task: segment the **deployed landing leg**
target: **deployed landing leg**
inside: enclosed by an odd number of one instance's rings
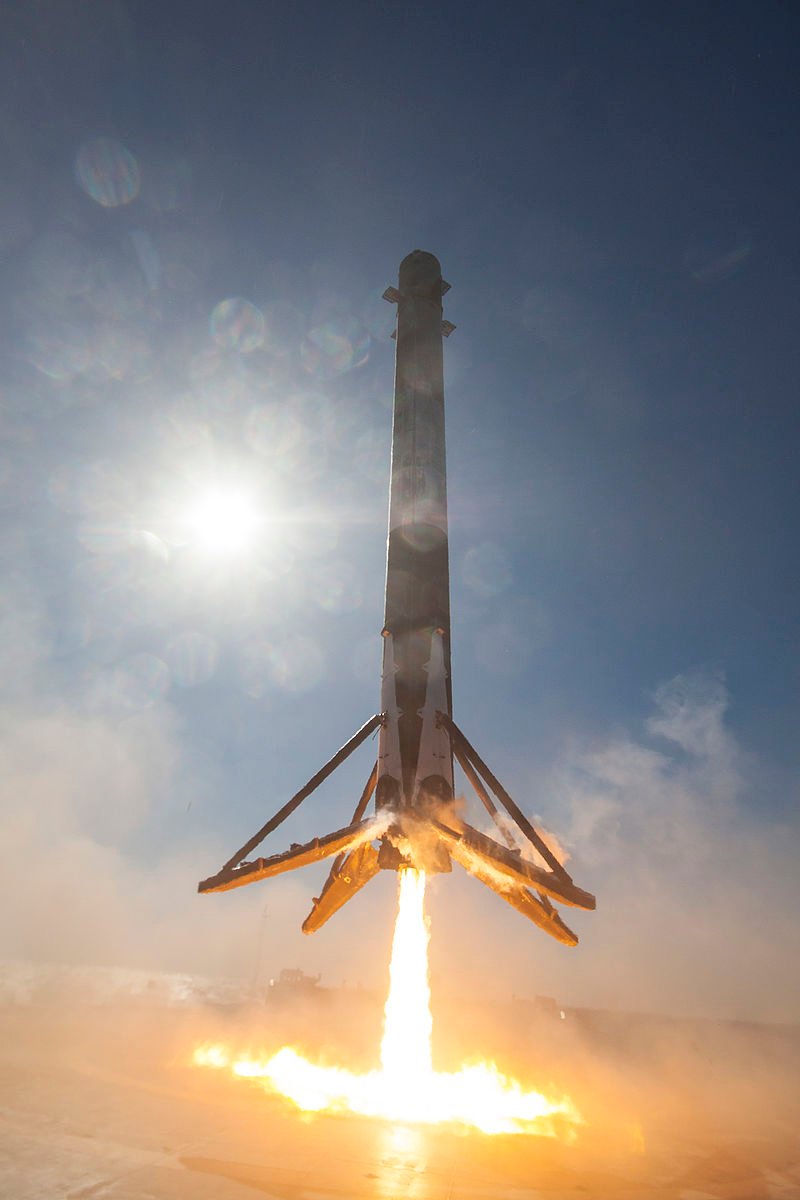
[[[339,766],[381,725],[382,717],[376,714],[360,728],[357,732],[282,808],[227,861],[216,875],[200,882],[197,887],[200,894],[227,890],[299,867],[347,850],[371,840],[375,820],[361,820],[375,785],[368,783],[350,826],[302,845],[294,844],[289,850],[266,859],[260,858],[253,862],[245,861],[246,857],[298,807]]]
[[[548,896],[572,906],[590,910],[595,908],[595,897],[576,887],[565,868],[486,765],[463,733],[445,712],[437,712],[437,721],[449,734],[453,753],[481,802],[502,834],[506,848],[460,820],[457,829],[436,822],[452,856],[466,869],[539,927],[564,944],[577,945],[578,937],[566,926]],[[550,868],[549,873],[526,859],[503,823],[487,788],[494,793],[525,838]]]
[[[201,893],[225,891],[336,855],[326,881],[302,927],[305,933],[315,932],[381,870],[381,855],[374,842],[391,851],[391,864],[426,869],[436,846],[453,859],[545,932],[566,945],[577,945],[577,936],[564,924],[552,901],[587,910],[595,909],[595,897],[576,886],[561,862],[511,798],[449,715],[439,710],[434,714],[437,727],[445,732],[452,753],[503,837],[505,846],[457,817],[451,802],[400,803],[380,808],[371,818],[364,815],[375,794],[380,766],[375,762],[348,826],[272,856],[251,860],[246,857],[387,719],[381,715],[373,716],[273,817],[228,860],[216,875],[198,884]],[[492,795],[502,805],[540,861],[520,848],[504,823]]]
[[[314,897],[312,910],[302,925],[303,932],[309,934],[315,932],[357,892],[379,872],[378,852],[370,842],[365,842],[348,854],[340,853],[335,860],[319,897]],[[353,816],[353,825],[361,820],[374,793],[377,781],[378,769],[376,761]]]

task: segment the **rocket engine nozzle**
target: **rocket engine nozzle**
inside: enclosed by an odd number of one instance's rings
[[[395,811],[391,824],[381,840],[378,851],[378,865],[381,869],[397,871],[408,868],[423,870],[428,874],[447,873],[452,872],[452,862],[446,845],[436,830],[434,822],[437,816],[447,821],[451,811],[441,804],[427,808],[410,806]]]

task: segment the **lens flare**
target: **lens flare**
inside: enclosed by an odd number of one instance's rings
[[[309,331],[301,349],[301,358],[306,371],[315,378],[330,378],[364,365],[368,360],[370,348],[370,338],[368,332],[359,321],[351,317],[335,317],[323,324],[317,325]]]
[[[320,1066],[309,1061],[289,1046],[266,1058],[237,1055],[222,1045],[201,1046],[194,1053],[195,1065],[230,1070],[237,1076],[260,1081],[270,1091],[285,1096],[304,1112],[349,1112],[410,1124],[458,1124],[490,1134],[525,1133],[571,1140],[582,1119],[569,1098],[553,1100],[536,1091],[525,1091],[520,1083],[502,1074],[492,1062],[469,1064],[452,1073],[434,1071],[432,1060],[432,1024],[428,968],[429,924],[424,913],[425,874],[411,869],[399,872],[398,912],[392,950],[389,993],[385,1008],[380,1068],[360,1075],[344,1068]]]
[[[243,354],[251,353],[262,345],[265,337],[265,321],[263,315],[257,307],[249,301],[238,297],[232,297],[219,302],[212,311],[210,322],[211,333],[215,342],[224,349],[238,351]]]
[[[128,204],[137,197],[140,186],[140,170],[134,155],[123,145],[114,139],[106,137],[97,137],[86,142],[81,146],[76,157],[75,170],[78,182],[85,193],[103,207],[110,208]]]

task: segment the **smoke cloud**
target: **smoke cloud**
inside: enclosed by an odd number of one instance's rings
[[[726,722],[729,696],[720,676],[690,673],[659,687],[640,732],[566,740],[560,759],[549,771],[547,820],[571,850],[574,878],[599,897],[596,914],[569,913],[582,939],[576,951],[553,946],[457,872],[434,891],[434,965],[449,978],[484,980],[480,944],[503,952],[505,990],[556,993],[569,1003],[695,1015],[797,1020],[797,871],[800,843],[796,821],[771,819],[761,783],[766,768],[740,746]],[[12,671],[5,677],[0,748],[4,785],[0,811],[5,845],[0,950],[5,959],[117,965],[250,977],[266,956],[269,974],[288,964],[322,971],[332,983],[347,978],[382,986],[393,902],[391,880],[375,880],[369,904],[361,897],[318,938],[305,940],[297,930],[326,868],[247,889],[221,897],[197,897],[195,882],[229,854],[230,830],[214,831],[187,817],[207,796],[224,792],[223,775],[199,759],[175,707],[162,698],[134,711],[111,699],[99,674],[67,688],[57,674],[48,623],[37,606],[35,592],[21,577],[6,590],[0,639]]]
[[[766,767],[741,747],[726,724],[729,697],[721,676],[699,673],[679,676],[658,689],[641,737],[622,734],[589,747],[574,744],[553,779],[560,803],[569,813],[568,838],[598,900],[598,913],[582,939],[580,975],[594,1003],[659,1011],[792,1021],[798,1019],[798,954],[797,909],[800,892],[796,867],[800,843],[797,823],[769,816],[775,806],[765,787]]]

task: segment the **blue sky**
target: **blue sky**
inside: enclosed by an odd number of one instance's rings
[[[508,974],[493,987],[564,994],[577,1002],[796,1015],[789,966],[761,945],[759,930],[774,919],[792,937],[799,756],[797,501],[798,254],[797,19],[789,6],[579,4],[63,4],[13,5],[1,54],[0,327],[3,722],[8,785],[4,819],[21,862],[49,843],[60,865],[39,898],[25,872],[8,882],[12,911],[0,945],[5,954],[248,972],[265,904],[269,969],[292,963],[380,981],[383,950],[352,952],[350,930],[382,947],[393,907],[387,881],[311,942],[295,932],[315,875],[198,900],[190,892],[377,707],[392,379],[391,307],[380,298],[409,249],[435,251],[451,284],[446,369],[456,718],[520,802],[571,845],[576,876],[599,895],[573,958],[465,880],[436,883],[442,975],[475,981],[482,974],[466,925],[508,949]],[[207,489],[247,492],[264,521],[239,555],[202,554],[180,521]],[[328,830],[347,814],[369,768],[368,753],[295,819],[286,839]],[[697,915],[686,897],[701,897],[710,916],[692,941],[672,934],[659,965],[640,952]],[[765,985],[744,984],[731,944],[761,964]],[[754,895],[731,865],[750,861],[771,881]]]

